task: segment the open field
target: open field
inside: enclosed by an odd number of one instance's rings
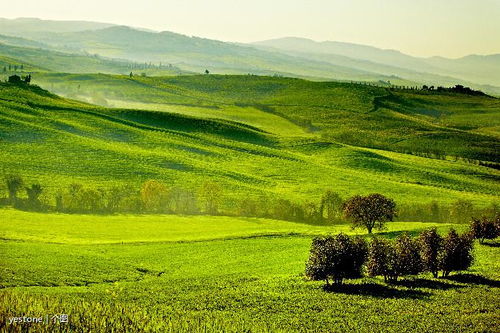
[[[229,331],[301,330],[332,331],[345,330],[374,331],[494,331],[499,306],[498,277],[500,257],[496,247],[476,245],[476,261],[469,274],[445,279],[433,279],[426,274],[392,285],[386,285],[379,279],[367,278],[350,282],[343,292],[331,293],[322,290],[321,283],[305,281],[302,275],[312,235],[341,232],[352,233],[347,226],[311,226],[287,222],[268,220],[202,216],[188,219],[177,216],[99,216],[27,213],[2,209],[0,215],[2,221],[1,302],[10,304],[3,308],[2,318],[22,313],[35,316],[56,313],[67,313],[74,329],[102,329],[106,323],[118,329],[128,326],[134,329],[176,331],[224,330]],[[390,223],[380,235],[392,237],[404,230],[414,232],[437,225],[429,223]],[[36,332],[57,328],[54,324],[36,326]],[[442,233],[453,225],[437,224]]]

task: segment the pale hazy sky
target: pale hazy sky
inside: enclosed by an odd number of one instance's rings
[[[1,6],[0,17],[12,18],[19,17],[35,17],[62,20],[92,20],[148,28],[161,31],[166,30],[191,35],[228,41],[248,42],[287,36],[305,37],[320,41],[333,40],[372,45],[377,47],[397,49],[409,54],[420,56],[438,55],[452,57],[459,57],[470,53],[481,54],[500,53],[500,0],[248,0],[59,0],[17,0]]]

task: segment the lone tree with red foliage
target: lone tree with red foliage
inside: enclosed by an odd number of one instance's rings
[[[396,215],[395,208],[396,210],[396,205],[393,200],[380,194],[371,194],[367,196],[361,196],[357,195],[348,199],[343,206],[344,217],[352,221],[354,227],[363,227],[367,229],[369,234],[371,234],[374,227],[382,228],[387,221],[392,221]]]

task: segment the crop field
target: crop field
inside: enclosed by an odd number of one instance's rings
[[[3,313],[7,317],[19,314],[38,316],[60,313],[67,314],[76,330],[102,330],[106,324],[119,330],[130,325],[129,330],[199,331],[210,330],[243,331],[278,331],[301,330],[332,331],[345,330],[374,331],[494,331],[498,310],[499,253],[495,247],[476,245],[476,261],[470,272],[447,279],[433,279],[425,274],[390,286],[375,277],[349,282],[346,289],[339,293],[322,291],[321,283],[305,281],[302,275],[311,239],[315,235],[340,232],[353,233],[348,226],[311,226],[295,223],[269,220],[219,217],[143,216],[126,215],[105,217],[81,215],[26,213],[2,208],[0,215],[3,224],[1,234],[2,259],[0,280],[3,287],[0,291]],[[403,231],[415,232],[435,226],[443,233],[451,227],[463,229],[460,225],[393,222],[378,235],[393,237]],[[63,324],[40,324],[35,331],[72,328]]]

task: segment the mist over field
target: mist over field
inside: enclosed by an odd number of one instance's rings
[[[374,26],[366,14],[372,4],[362,0],[344,4],[334,1],[310,9],[292,1],[277,12],[259,1],[239,7],[223,0],[187,8],[187,2],[166,12],[165,3],[132,7],[98,3],[75,4],[78,20],[57,1],[48,1],[44,8],[15,4],[0,22],[0,332],[374,332],[496,332],[500,324],[500,257],[498,238],[500,234],[500,55],[485,36],[481,46],[472,42],[471,34],[483,25],[499,7],[490,3],[489,11],[460,2],[462,10],[448,13],[449,26],[436,30],[435,16],[447,11],[438,3],[433,14],[421,12],[418,6],[389,1],[384,5],[407,18],[407,26],[395,19],[401,31],[386,22]],[[345,38],[325,40],[326,32],[315,25],[335,16],[348,30],[335,23],[327,26]],[[258,16],[252,33],[230,20]],[[405,51],[359,43],[370,35],[378,45],[399,44]],[[445,57],[438,40],[452,26],[457,32],[441,43],[450,45]],[[190,10],[183,23],[169,16]],[[146,7],[151,12],[149,23],[138,19]],[[135,15],[128,21],[119,18],[133,8]],[[229,18],[221,14],[244,11],[246,15]],[[428,46],[422,46],[418,30],[428,37]],[[174,28],[161,29],[159,15]],[[200,36],[188,34],[203,25]],[[32,14],[53,19],[26,18]],[[289,22],[299,15],[302,24]],[[384,11],[373,9],[382,20]],[[426,23],[435,28],[430,35]]]

